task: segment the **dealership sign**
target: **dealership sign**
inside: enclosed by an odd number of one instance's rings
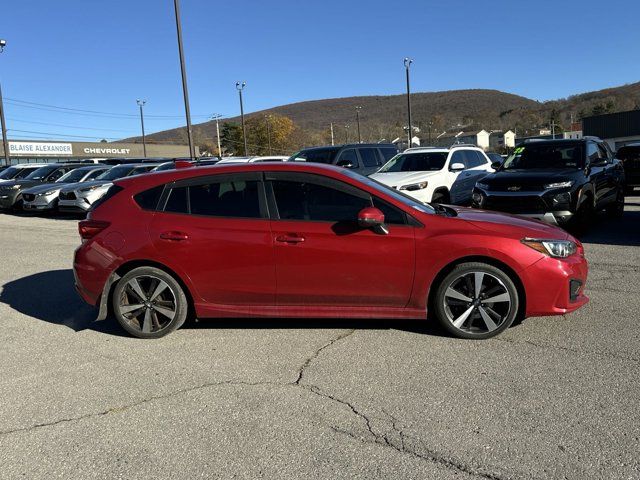
[[[83,149],[85,154],[108,154],[127,155],[131,152],[129,148],[102,148],[86,147]]]
[[[32,142],[9,142],[9,150],[11,155],[38,156],[69,156],[73,154],[72,145],[71,143],[54,143]]]

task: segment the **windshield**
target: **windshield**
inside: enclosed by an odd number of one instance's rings
[[[35,170],[25,177],[26,180],[43,180],[53,172],[59,167],[53,166],[44,166]]]
[[[532,169],[576,169],[584,167],[584,157],[582,144],[578,143],[573,143],[569,144],[534,144],[517,147],[511,156],[505,161],[501,170]]]
[[[381,167],[378,173],[404,172],[427,171],[437,171],[443,168],[449,152],[423,152],[421,153],[414,153],[400,154],[394,157]]]
[[[332,164],[340,148],[328,147],[330,148],[319,148],[307,150],[302,150],[296,153],[289,158],[289,161],[302,160],[309,162],[319,163]]]
[[[109,181],[118,179],[126,176],[130,173],[133,168],[132,166],[127,165],[125,166],[118,166],[114,167],[95,178],[98,180],[105,180]]]
[[[67,173],[58,179],[55,183],[75,183],[81,181],[83,177],[87,174],[87,171],[82,169],[76,169]]]
[[[399,191],[381,183],[369,177],[365,177],[357,173],[345,169],[343,173],[356,180],[367,185],[372,188],[393,198],[421,212],[433,214],[435,210],[431,205],[419,201],[415,198],[405,194]]]
[[[0,173],[0,179],[4,180],[8,179],[12,179],[19,171],[19,169],[15,167],[9,167]]]

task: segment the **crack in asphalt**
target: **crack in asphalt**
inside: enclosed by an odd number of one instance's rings
[[[327,343],[322,346],[318,349],[309,357],[305,361],[298,370],[298,374],[294,384],[299,385],[302,380],[304,373],[305,369],[310,365],[312,361],[318,357],[322,351],[329,347],[333,345],[337,342],[355,333],[355,328],[343,333],[332,339]]]
[[[591,355],[618,360],[640,363],[640,358],[630,357],[622,355],[619,355],[607,352],[601,352],[590,350],[583,350],[569,347],[540,343],[528,340],[522,341],[517,341],[505,338],[495,338],[493,340],[518,345],[528,345],[540,348],[562,351],[586,355]]]
[[[251,382],[236,380],[209,382],[196,386],[188,387],[160,395],[156,395],[122,406],[112,407],[102,411],[57,420],[4,431],[0,431],[0,436],[29,431],[41,428],[80,421],[85,419],[117,414],[147,403],[173,397],[200,390],[220,386],[267,386],[300,388],[317,396],[341,405],[348,408],[350,412],[362,421],[366,429],[367,438],[332,425],[327,426],[333,431],[361,442],[377,444],[428,462],[437,464],[453,470],[492,480],[503,480],[507,478],[488,471],[481,467],[473,467],[461,461],[447,457],[427,447],[421,438],[408,436],[399,426],[400,422],[397,418],[382,409],[383,413],[388,417],[391,427],[391,432],[396,434],[399,442],[387,433],[379,433],[374,429],[371,418],[353,404],[349,402],[324,391],[318,386],[302,382],[306,368],[327,348],[353,334],[356,330],[350,330],[337,336],[316,350],[312,355],[308,357],[298,370],[296,380],[292,382]],[[407,446],[408,439],[421,445],[423,451],[417,451]]]
[[[230,381],[211,382],[178,390],[161,395],[156,395],[125,405],[115,407],[111,407],[103,411],[88,413],[83,415],[55,420],[56,421],[45,422],[24,427],[0,431],[0,436],[21,432],[25,432],[40,428],[78,421],[89,418],[105,416],[111,414],[120,413],[152,401],[164,399],[207,388],[216,386],[233,385],[255,386],[264,385],[281,385],[270,382],[247,382],[243,381],[229,380]]]

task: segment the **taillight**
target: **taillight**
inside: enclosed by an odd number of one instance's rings
[[[95,220],[88,219],[80,221],[78,227],[80,236],[84,240],[90,239],[94,237],[109,226],[110,222]]]

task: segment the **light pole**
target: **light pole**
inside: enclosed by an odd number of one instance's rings
[[[236,82],[236,87],[239,93],[240,108],[241,114],[241,119],[243,135],[244,148],[244,152],[245,156],[248,156],[248,152],[246,132],[245,122],[244,118],[243,99],[243,90],[247,82],[241,81]]]
[[[0,120],[2,135],[4,153],[5,163],[8,167],[10,164],[10,155],[5,122],[3,102],[2,99],[2,95],[1,84],[0,87]],[[2,53],[6,45],[6,41],[0,38],[0,53]]]
[[[356,109],[357,125],[358,139],[358,143],[362,143],[360,125],[360,117],[359,113],[362,108],[361,106],[356,106],[355,109]]]
[[[214,114],[211,118],[215,120],[216,124],[217,145],[218,149],[218,157],[222,159],[221,152],[221,143],[220,138],[219,123],[219,119],[223,116],[219,114]]]
[[[146,100],[137,99],[136,101],[140,111],[141,129],[142,133],[143,149],[143,155],[145,159],[147,157],[146,146],[146,139],[145,134],[144,123],[143,108],[146,103]]]
[[[270,115],[265,115],[266,127],[267,127],[268,143],[268,150],[270,156],[272,153],[271,139],[270,122]]]
[[[195,152],[192,135],[190,111],[187,83],[186,71],[183,48],[181,24],[179,4],[179,0],[174,0],[174,5],[177,34],[181,71],[185,112],[187,127],[187,131],[189,146],[190,158],[195,159]]]
[[[348,143],[349,139],[349,131],[350,125],[347,124],[344,126],[345,130],[345,144]]]
[[[330,125],[331,143],[332,147],[334,144],[334,131],[333,124],[331,121]]]
[[[411,110],[410,87],[410,65],[412,64],[413,60],[405,56],[404,62],[406,73],[406,80],[407,102],[408,126],[408,148],[410,148],[412,143],[412,117]]]

